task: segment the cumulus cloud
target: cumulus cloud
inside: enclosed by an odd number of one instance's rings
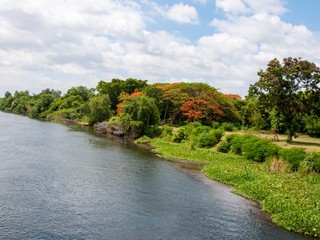
[[[52,88],[64,91],[73,86],[83,85],[94,88],[98,81],[132,77],[146,79],[153,82],[203,81],[227,93],[246,95],[249,84],[257,80],[257,70],[266,67],[268,61],[276,57],[280,59],[291,56],[303,58],[320,64],[319,36],[302,25],[300,26],[285,22],[280,18],[285,10],[281,0],[216,0],[216,5],[223,13],[222,17],[211,19],[212,34],[207,34],[194,41],[160,27],[154,31],[149,25],[160,24],[164,17],[182,23],[199,23],[196,27],[200,27],[206,24],[200,22],[197,10],[193,7],[182,3],[171,6],[157,4],[153,1],[143,0],[138,3],[130,0],[115,1],[109,0],[96,0],[93,5],[91,1],[61,0],[51,1],[26,0],[20,1],[1,0],[0,6],[0,96],[6,91],[23,90],[28,89],[32,92],[38,92],[46,88]]]
[[[167,13],[168,18],[174,21],[181,23],[187,23],[194,24],[198,23],[198,14],[196,8],[192,6],[186,4],[180,3],[178,3],[169,8],[168,12]]]
[[[250,11],[249,8],[247,8],[246,4],[241,0],[216,0],[216,7],[221,9],[225,12],[230,13],[237,13],[242,14],[246,13]]]
[[[260,1],[254,0],[216,0],[216,7],[223,10],[224,12],[232,14],[236,14],[263,13],[267,13],[280,15],[286,11],[285,7],[283,6],[283,2],[279,0],[258,0]]]

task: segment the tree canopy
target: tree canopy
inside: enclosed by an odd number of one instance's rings
[[[307,115],[315,111],[319,106],[319,102],[315,102],[319,96],[320,70],[314,63],[305,60],[294,58],[284,58],[282,64],[276,59],[271,60],[268,64],[266,70],[260,70],[257,75],[261,78],[254,84],[249,87],[249,96],[257,99],[259,104],[260,104],[270,113],[272,112],[277,123],[275,127],[283,126],[287,132],[288,136],[287,141],[291,142],[293,137],[300,129],[301,125],[300,121]]]

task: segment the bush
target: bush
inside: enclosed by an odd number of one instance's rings
[[[219,152],[228,153],[230,149],[230,142],[228,142],[225,140],[223,141],[221,141],[218,146],[217,151]]]
[[[235,153],[241,155],[250,160],[252,160],[258,162],[264,162],[267,158],[278,155],[279,147],[275,144],[268,140],[264,139],[262,139],[253,135],[245,134],[247,135],[229,135],[227,140],[230,144],[230,150]],[[228,147],[226,144],[225,147]]]
[[[230,150],[231,144],[232,139],[236,138],[236,137],[240,135],[234,134],[230,134],[226,136],[224,140],[219,143],[217,150],[219,152],[228,153],[231,149]]]
[[[224,133],[223,130],[219,129],[214,129],[216,130],[212,130],[208,133],[203,133],[198,137],[197,142],[198,147],[202,148],[205,147],[211,147],[219,142],[220,142],[221,139]]]
[[[183,127],[179,127],[181,128],[178,128],[176,132],[173,135],[172,140],[177,143],[181,143],[181,142],[189,139],[189,136],[185,128]]]
[[[162,132],[162,129],[157,125],[151,125],[147,127],[145,131],[145,133],[147,136],[152,138],[160,136]]]
[[[225,131],[230,131],[231,132],[235,130],[236,128],[236,127],[233,123],[225,122],[224,123],[223,122],[221,126],[224,130]]]
[[[218,129],[220,127],[220,123],[218,122],[212,122],[212,124],[211,124],[213,129]]]
[[[320,173],[320,153],[318,152],[313,152],[313,153],[307,156],[304,160],[305,163],[306,161],[306,164],[312,168],[312,170],[318,173]]]
[[[165,125],[163,127],[162,134],[161,134],[164,139],[170,140],[173,135],[173,127],[172,127]]]
[[[274,156],[277,156],[280,148],[275,144],[269,141],[270,140],[263,139],[256,137],[252,138],[250,138],[246,139],[242,147],[242,153],[248,160],[252,160],[258,162],[263,162],[267,159]]]
[[[319,137],[320,135],[320,118],[314,115],[310,115],[312,116],[306,117],[305,122],[306,122],[306,126],[305,127],[308,134],[309,135],[315,137]]]
[[[306,152],[303,148],[299,148],[295,147],[293,148],[285,149],[281,149],[279,152],[280,157],[289,162],[293,171],[297,171],[301,162],[304,161],[307,156]]]
[[[195,137],[197,137],[204,133],[209,133],[212,129],[211,127],[207,126],[200,126],[196,128],[194,130],[193,128],[192,135]]]
[[[233,135],[230,140],[230,145],[231,143],[230,149],[233,153],[241,155],[243,151],[243,146],[247,140],[254,137],[255,136],[251,135],[245,134],[247,135]]]

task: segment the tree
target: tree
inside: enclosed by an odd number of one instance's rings
[[[287,141],[291,142],[293,137],[301,127],[301,119],[308,113],[312,112],[312,108],[319,107],[319,102],[317,103],[310,104],[310,100],[319,96],[320,73],[320,69],[313,63],[308,61],[295,58],[284,58],[282,64],[276,59],[270,61],[266,70],[260,70],[257,75],[261,78],[254,84],[249,87],[249,97],[253,97],[258,99],[258,103],[265,105],[269,112],[273,111],[273,116],[283,125],[287,132]]]
[[[111,107],[111,103],[108,95],[100,95],[90,99],[89,103],[90,115],[90,125],[95,124],[93,123],[101,122],[108,119],[112,116],[112,112],[110,108]]]
[[[151,125],[157,125],[160,120],[160,114],[154,99],[147,96],[140,92],[135,92],[130,95],[126,94],[121,95],[120,99],[122,101],[118,106],[118,115],[120,119],[121,124],[125,131],[125,134],[133,138],[139,137],[142,133],[143,135],[147,129]]]
[[[141,80],[129,78],[130,79],[122,80],[118,79],[114,79],[113,78],[111,82],[100,81],[97,86],[97,90],[99,94],[108,94],[111,102],[111,107],[112,111],[117,109],[117,105],[119,102],[119,96],[123,93],[131,94],[134,92],[140,91],[144,89],[147,85],[147,81],[145,80]]]

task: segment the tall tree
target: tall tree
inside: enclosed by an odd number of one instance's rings
[[[284,126],[287,132],[287,141],[291,142],[293,137],[297,132],[301,126],[300,120],[307,114],[313,110],[309,108],[319,107],[319,102],[310,105],[310,100],[316,96],[319,96],[320,80],[320,69],[313,63],[305,60],[289,57],[291,58],[284,58],[282,65],[278,59],[271,60],[269,63],[266,70],[260,70],[257,75],[261,78],[254,84],[249,87],[249,97],[253,97],[257,98],[259,102],[268,108],[269,112],[273,111],[273,116]]]
[[[129,78],[130,79],[122,80],[118,79],[114,79],[113,78],[111,82],[100,81],[97,86],[97,90],[99,94],[108,94],[111,102],[111,109],[116,111],[117,107],[118,102],[119,104],[119,99],[118,99],[121,94],[124,93],[130,94],[136,91],[142,91],[147,85],[147,81],[145,80],[141,80]]]
[[[90,117],[90,125],[93,125],[94,123],[101,122],[108,119],[112,116],[111,105],[110,99],[108,95],[100,95],[95,97],[94,97],[89,100]]]
[[[118,115],[120,119],[121,124],[124,129],[126,135],[134,138],[138,137],[142,134],[144,134],[147,129],[150,125],[157,125],[160,120],[160,116],[159,111],[154,99],[144,95],[144,93],[140,92],[135,92],[129,95],[125,94],[121,95],[120,99],[122,102],[118,106]]]

